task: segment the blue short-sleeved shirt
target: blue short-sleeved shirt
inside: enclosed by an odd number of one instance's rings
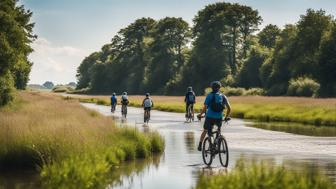
[[[206,98],[204,103],[207,107],[206,117],[217,119],[222,119],[223,117],[223,112],[215,112],[210,108],[211,100],[215,95],[216,104],[221,102],[225,105],[227,105],[229,103],[227,97],[224,95],[218,92],[216,93],[209,93]]]

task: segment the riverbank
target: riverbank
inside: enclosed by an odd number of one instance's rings
[[[122,162],[128,161],[132,161],[139,158],[150,158],[153,154],[162,152],[164,148],[164,140],[156,133],[141,133],[133,128],[119,128],[115,126],[115,122],[109,117],[102,116],[98,112],[86,109],[79,104],[77,100],[70,100],[64,101],[57,96],[50,93],[28,92],[18,92],[15,101],[9,105],[0,109],[0,170],[35,170],[41,173],[41,188],[105,188],[108,183],[112,182],[108,176],[115,171]]]
[[[336,126],[336,98],[324,99],[297,97],[275,97],[253,96],[244,96],[240,97],[229,97],[232,108],[232,117],[244,119],[249,119],[266,122],[290,122],[314,125],[319,126]],[[152,96],[155,105],[154,109],[163,111],[174,112],[185,112],[184,97],[178,96]],[[74,98],[78,99],[82,102],[86,102],[95,103],[103,105],[110,105],[110,96],[79,95],[69,95],[69,98]],[[136,107],[140,107],[142,102],[143,96],[130,96],[130,105]],[[201,108],[205,97],[198,97],[195,107],[196,112]]]
[[[336,185],[327,177],[325,175],[321,174],[320,170],[307,167],[302,167],[297,170],[287,168],[283,165],[273,165],[270,163],[265,161],[257,162],[256,160],[246,163],[245,159],[240,159],[233,170],[225,174],[211,175],[211,176],[203,174],[200,177],[195,188],[198,189],[215,189],[219,188],[228,189],[234,188],[235,189],[257,189],[280,188],[303,189],[313,189],[311,188],[320,189],[335,189]]]

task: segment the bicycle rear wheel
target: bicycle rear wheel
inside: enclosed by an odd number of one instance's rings
[[[229,156],[229,152],[228,148],[227,143],[224,137],[220,137],[220,139],[218,141],[218,150],[220,162],[223,167],[227,167],[228,165]]]
[[[192,110],[191,105],[188,106],[187,117],[187,122],[192,122],[193,118],[192,120]]]
[[[211,139],[210,137],[206,137],[204,141],[203,140],[202,151],[202,155],[204,163],[209,166],[211,165],[213,159],[212,156],[213,156],[211,148]]]

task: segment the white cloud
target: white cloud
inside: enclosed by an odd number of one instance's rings
[[[38,38],[32,45],[34,52],[29,56],[30,60],[34,63],[30,77],[30,83],[43,83],[46,81],[52,81],[56,83],[67,83],[75,80],[76,70],[80,63],[88,54],[85,50],[78,48],[66,45],[62,46],[57,46],[53,44],[45,38]]]

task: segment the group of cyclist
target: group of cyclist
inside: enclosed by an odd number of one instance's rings
[[[212,92],[207,95],[205,99],[203,107],[201,111],[197,116],[199,120],[205,116],[205,119],[203,127],[203,131],[200,137],[199,145],[198,146],[198,150],[201,151],[202,149],[202,142],[207,133],[211,133],[214,125],[217,125],[219,132],[222,125],[222,121],[225,121],[229,119],[231,108],[230,104],[226,96],[220,92],[221,84],[219,81],[212,81],[211,86]],[[185,116],[188,117],[189,108],[191,108],[192,120],[194,117],[194,105],[196,102],[196,97],[195,93],[192,88],[193,87],[188,87],[186,95],[184,100],[186,107],[186,112]],[[142,106],[144,109],[144,123],[150,119],[150,113],[151,109],[154,105],[153,101],[150,97],[150,93],[146,93],[144,100],[143,98]],[[121,97],[121,103],[122,107],[121,109],[123,117],[126,117],[127,111],[127,106],[129,103],[127,92],[124,92]],[[115,92],[111,97],[111,112],[114,112],[117,104],[117,98]],[[226,112],[223,120],[223,112],[226,107]]]

